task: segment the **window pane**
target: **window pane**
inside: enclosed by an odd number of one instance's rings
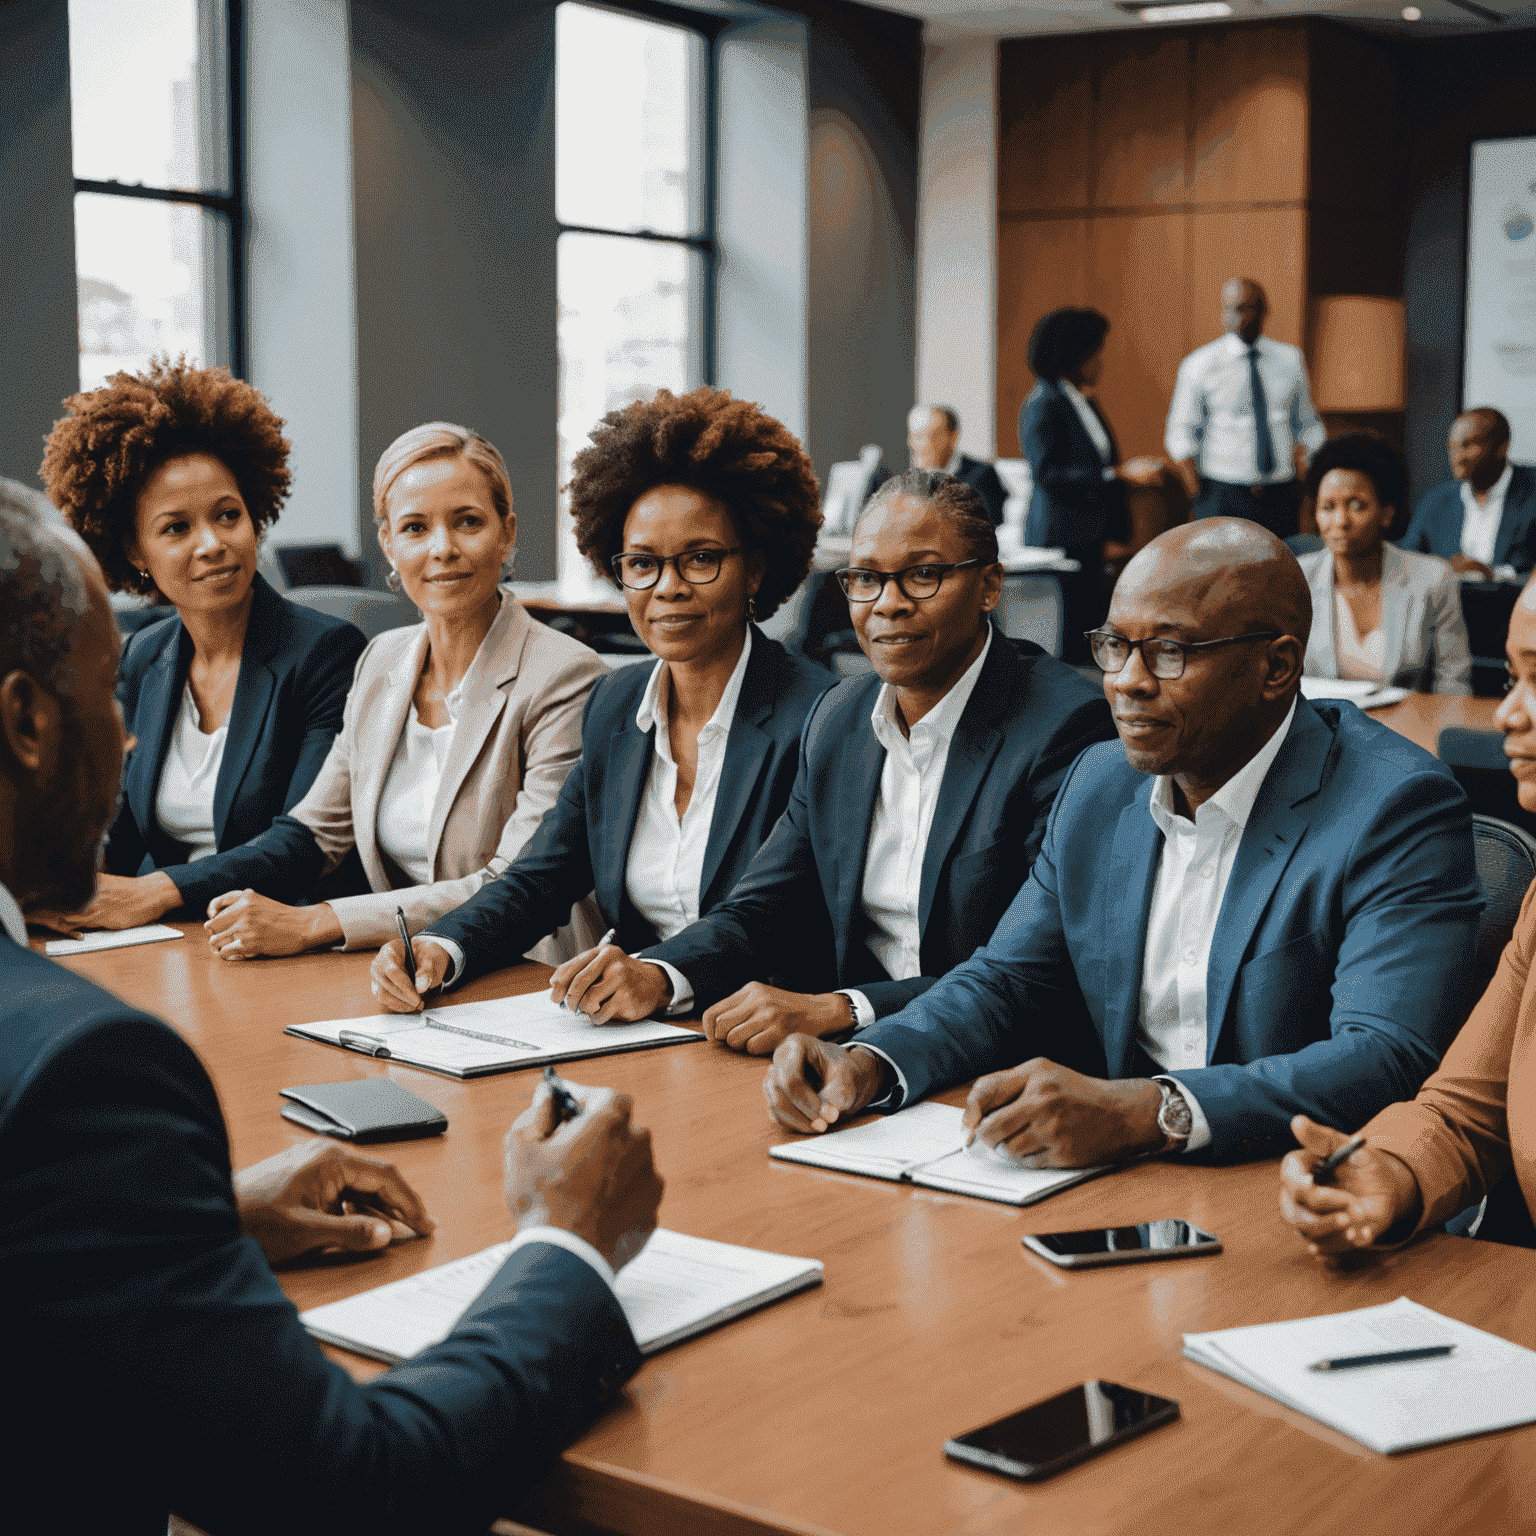
[[[561,223],[685,235],[700,234],[703,226],[702,128],[705,52],[702,37],[685,29],[567,2],[557,9],[557,211]]]
[[[98,388],[115,370],[142,370],[153,353],[184,354],[197,365],[214,365],[229,361],[222,339],[228,332],[227,317],[219,313],[227,290],[228,222],[224,215],[194,206],[80,192],[75,199],[81,388]]]
[[[218,192],[228,192],[228,128],[224,0],[69,0],[70,54],[74,173],[79,178]]]

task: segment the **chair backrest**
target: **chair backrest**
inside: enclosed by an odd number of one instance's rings
[[[272,552],[281,569],[288,589],[306,586],[363,586],[363,577],[358,565],[345,556],[340,546],[335,544],[297,544],[274,546]]]
[[[1294,554],[1298,556],[1319,550],[1324,547],[1324,542],[1320,536],[1314,534],[1298,533],[1286,537],[1284,541]]]
[[[1064,602],[1060,580],[1053,574],[1009,573],[1005,578],[997,614],[1003,633],[1009,638],[1032,640],[1053,657],[1061,658],[1063,646]]]
[[[1495,973],[1500,958],[1513,933],[1524,897],[1536,874],[1536,840],[1516,826],[1491,816],[1474,813],[1473,822],[1476,867],[1485,902],[1479,928],[1477,950],[1470,978],[1468,1012],[1481,996]]]
[[[351,622],[370,640],[386,630],[420,623],[420,613],[408,598],[358,587],[326,585],[293,587],[286,595],[290,601]]]
[[[1435,753],[1452,771],[1466,793],[1474,813],[1497,818],[1536,835],[1536,815],[1521,808],[1518,797],[1518,786],[1502,747],[1503,738],[1501,732],[1447,727],[1438,734]]]

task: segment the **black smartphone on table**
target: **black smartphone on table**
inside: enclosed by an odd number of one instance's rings
[[[1221,1252],[1221,1239],[1192,1223],[1178,1219],[1163,1219],[1130,1226],[1053,1233],[1024,1235],[1021,1242],[1034,1253],[1059,1267],[1076,1268],[1187,1257]]]
[[[945,1452],[950,1458],[1025,1481],[1040,1480],[1178,1418],[1178,1401],[1108,1382],[1092,1380],[945,1443]]]

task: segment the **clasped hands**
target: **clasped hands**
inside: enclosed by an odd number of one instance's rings
[[[1345,1134],[1297,1114],[1290,1124],[1301,1148],[1286,1155],[1281,1164],[1280,1210],[1283,1218],[1298,1233],[1313,1256],[1327,1261],[1371,1247],[1394,1230],[1411,1231],[1422,1212],[1422,1198],[1416,1179],[1406,1164],[1390,1153],[1367,1144],[1354,1152],[1333,1173],[1331,1183],[1317,1183],[1312,1174],[1317,1164],[1349,1140]]]

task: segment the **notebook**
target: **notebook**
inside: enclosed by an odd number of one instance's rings
[[[1070,1169],[1022,1169],[977,1143],[965,1148],[961,1108],[924,1102],[868,1124],[770,1148],[770,1156],[782,1160],[974,1196],[1017,1206],[1029,1205],[1108,1170],[1107,1165]]]
[[[1184,1336],[1184,1355],[1322,1422],[1384,1455],[1536,1421],[1536,1352],[1437,1313],[1404,1297],[1389,1304],[1343,1313]],[[1325,1372],[1308,1369],[1318,1360],[1441,1344],[1454,1344],[1454,1352],[1444,1357]]]
[[[94,930],[85,932],[79,940],[64,939],[48,940],[45,945],[45,953],[50,957],[66,957],[161,941],[182,938],[181,930],[160,923],[118,930]]]
[[[393,1014],[289,1026],[286,1033],[463,1079],[519,1068],[705,1039],[698,1031],[650,1021],[625,1025],[596,1025],[554,1003],[548,990],[516,997],[432,1008],[421,1014]]]
[[[642,1354],[651,1354],[823,1281],[821,1261],[780,1255],[657,1229],[640,1255],[618,1272],[616,1291]],[[305,1328],[318,1339],[391,1364],[404,1360],[443,1340],[503,1263],[511,1244],[502,1243],[465,1258],[300,1314]]]
[[[1409,689],[1367,680],[1355,680],[1314,677],[1303,677],[1301,684],[1302,696],[1311,701],[1333,700],[1354,702],[1362,709],[1382,708],[1401,701],[1409,696]]]

